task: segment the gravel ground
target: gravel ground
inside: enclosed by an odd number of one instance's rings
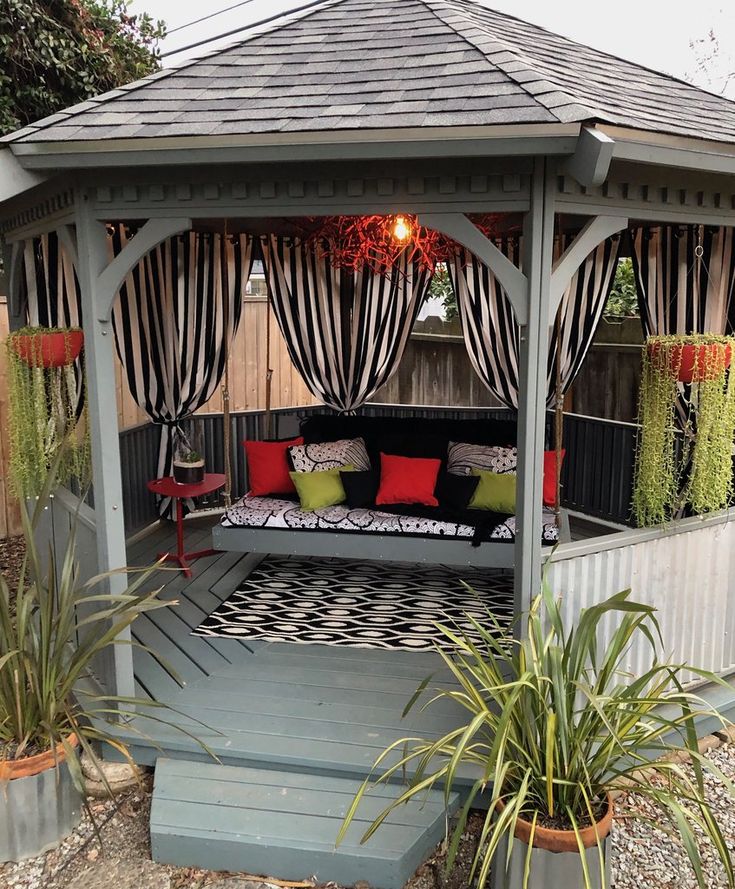
[[[643,886],[655,889],[695,889],[698,885],[683,848],[676,840],[633,817],[622,817],[614,822],[612,833],[613,858],[612,863],[615,889],[639,889]],[[735,856],[735,803],[727,787],[713,776],[705,774],[706,795],[714,812],[731,854]],[[725,876],[711,845],[702,838],[700,847],[707,886],[711,889],[728,886]],[[728,744],[706,753],[730,781],[735,781],[735,745]],[[639,812],[645,817],[656,817],[656,809],[645,800],[631,795],[617,804],[629,813]]]
[[[210,889],[263,889],[270,885],[231,875],[188,868],[176,868],[153,864],[150,860],[148,824],[150,801],[150,786],[118,797],[117,804],[90,800],[102,839],[101,847],[86,815],[78,830],[58,849],[45,856],[18,864],[0,865],[0,888],[11,889],[109,889]],[[652,814],[646,803],[633,794],[618,801],[618,813],[612,833],[613,889],[696,889],[697,884],[682,848],[675,840],[632,817],[633,813]],[[446,876],[444,872],[444,850],[440,847],[406,885],[406,889],[467,889],[469,872],[483,818],[482,813],[472,815],[461,845],[455,869]],[[735,853],[735,807],[726,787],[710,776],[706,781],[707,794],[731,850]],[[701,844],[708,888],[727,886],[722,870],[706,843]],[[735,780],[735,745],[729,744],[707,753],[728,777]],[[358,884],[357,889],[367,889],[367,884]],[[341,889],[333,885],[324,889]]]

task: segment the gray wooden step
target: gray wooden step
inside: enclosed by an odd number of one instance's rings
[[[362,879],[378,889],[400,889],[444,836],[447,816],[443,791],[436,790],[396,810],[366,845],[359,842],[366,829],[387,804],[403,791],[400,785],[374,787],[365,798],[342,844],[334,848],[343,817],[361,783],[354,779],[161,758],[157,761],[150,823],[153,860],[163,863],[269,876],[287,880],[301,880],[315,876],[318,883],[334,882],[347,887]],[[450,795],[450,815],[459,805],[458,794]]]

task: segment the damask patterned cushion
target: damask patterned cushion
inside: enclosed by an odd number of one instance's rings
[[[306,444],[289,448],[289,456],[294,472],[307,472],[322,471],[342,467],[349,464],[357,471],[369,470],[371,466],[364,440],[359,438],[320,443]]]
[[[457,475],[470,475],[474,469],[489,471],[499,474],[516,473],[517,463],[517,449],[513,447],[492,446],[453,442],[449,441],[448,451],[447,472]]]

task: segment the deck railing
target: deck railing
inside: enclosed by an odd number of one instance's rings
[[[636,425],[566,413],[564,423],[564,443],[566,454],[562,473],[563,501],[569,508],[616,523],[627,524],[629,520]],[[150,423],[124,430],[120,436],[126,529],[131,535],[157,519],[154,497],[147,491],[146,482],[157,475],[160,427]],[[247,473],[242,443],[244,439],[283,438],[298,434],[300,420],[309,414],[326,410],[322,405],[279,409],[271,412],[270,430],[265,411],[248,411],[231,414],[231,461],[233,476],[233,495],[239,495],[247,489]],[[449,419],[500,418],[510,415],[504,408],[466,408],[402,405],[369,404],[360,413],[375,416],[424,417]],[[204,414],[189,420],[202,435],[209,471],[224,472],[224,423],[222,414]],[[201,507],[217,505],[218,500],[200,502]],[[549,442],[552,419],[549,415]]]

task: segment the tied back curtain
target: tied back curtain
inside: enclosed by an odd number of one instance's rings
[[[457,253],[453,266],[449,267],[464,339],[472,365],[485,386],[505,405],[514,409],[518,408],[520,330],[510,301],[490,269],[465,248]],[[551,328],[547,367],[547,405],[552,406],[555,400],[558,351],[562,394],[568,390],[579,371],[589,349],[613,284],[620,248],[619,235],[608,239],[591,252],[574,275],[561,300],[556,323]],[[519,268],[522,247],[521,239],[499,239],[495,244]],[[555,251],[560,255],[567,244],[559,240]]]
[[[341,412],[354,411],[366,402],[395,372],[431,280],[430,273],[406,262],[405,254],[396,266],[379,274],[364,266],[356,271],[337,268],[314,247],[295,241],[270,236],[262,239],[262,249],[270,300],[291,359],[310,390],[321,402]]]
[[[161,429],[158,463],[158,477],[172,476],[175,432],[181,421],[206,403],[214,393],[222,378],[231,342],[239,323],[244,289],[252,269],[253,239],[243,235],[230,240],[218,234],[187,233],[167,240],[154,249],[135,267],[121,288],[113,315],[117,348],[131,392],[136,402]],[[116,254],[123,247],[125,235],[117,230],[113,238],[113,249]],[[159,508],[161,515],[171,516],[171,502],[163,498]]]
[[[735,231],[730,227],[715,228],[695,226],[663,225],[653,228],[638,228],[632,240],[632,256],[639,297],[641,320],[645,336],[656,335],[709,333],[722,334],[735,332]],[[701,261],[694,253],[701,237],[702,251]]]

